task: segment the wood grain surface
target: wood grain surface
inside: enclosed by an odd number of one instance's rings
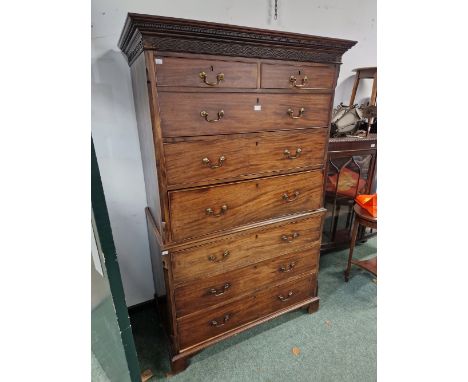
[[[308,276],[275,286],[250,295],[244,298],[209,311],[205,311],[192,316],[188,316],[184,319],[178,322],[180,343],[181,349],[185,348],[210,339],[228,331],[233,330],[242,325],[283,308],[297,303],[310,297],[314,297],[315,293],[316,275],[308,275]],[[284,297],[288,296],[292,292],[288,300],[282,301],[279,297]],[[212,321],[216,321],[216,326]],[[228,319],[224,322],[227,315]]]
[[[284,130],[313,127],[327,127],[329,119],[329,107],[332,94],[281,94],[199,93],[183,93],[161,92],[159,96],[162,133],[164,137],[228,134],[233,133]],[[214,120],[219,118],[218,113],[224,111],[224,116],[217,122],[208,122],[201,115],[201,111],[207,111],[207,120]],[[290,108],[293,112],[293,116],[298,116],[300,108],[304,108],[303,116],[297,120],[292,118],[287,114]],[[256,105],[261,110],[255,110]]]
[[[215,275],[226,272],[268,259],[305,249],[316,244],[320,239],[322,220],[325,212],[320,212],[307,219],[289,222],[273,228],[265,227],[203,245],[176,252],[171,253],[172,261],[172,269],[175,286],[206,277],[210,275]]]
[[[280,88],[295,89],[300,92],[302,90],[320,88],[330,89],[334,87],[336,69],[334,65],[313,66],[302,63],[298,63],[294,65],[268,64],[261,64],[261,88]],[[297,85],[302,85],[304,77],[307,76],[307,81],[304,82],[305,86],[300,88],[294,87],[290,79],[291,76],[295,76]]]
[[[189,87],[214,88],[257,88],[257,64],[237,61],[233,62],[213,59],[193,59],[187,58],[165,57],[156,55],[156,62],[157,83],[158,87],[166,86]],[[224,78],[219,84],[211,86],[206,84],[200,76],[202,72],[206,73],[206,82],[217,84],[217,75],[222,73]]]
[[[270,132],[258,134],[247,134],[243,137],[221,136],[214,140],[169,143],[163,144],[167,163],[167,177],[169,185],[174,186],[186,187],[192,184],[201,185],[224,179],[236,180],[245,176],[274,174],[281,171],[300,170],[323,165],[324,153],[328,131],[323,127],[303,130]],[[204,157],[210,160],[208,164],[203,162]],[[289,150],[289,155],[284,151]]]
[[[174,240],[198,236],[257,221],[304,211],[314,210],[320,207],[322,202],[323,178],[322,171],[309,171],[296,174],[277,176],[248,181],[169,192],[172,236]],[[217,216],[207,214],[208,207],[212,209]],[[222,213],[222,206],[227,206],[226,212]]]
[[[222,303],[246,293],[253,292],[269,284],[278,282],[293,276],[297,276],[307,272],[316,271],[320,246],[317,242],[315,246],[301,251],[284,255],[257,263],[225,273],[197,280],[175,289],[175,299],[177,316],[179,317]]]

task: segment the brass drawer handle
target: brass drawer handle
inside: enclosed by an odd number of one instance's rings
[[[215,169],[223,166],[223,164],[226,159],[227,158],[223,155],[219,157],[218,162],[219,163],[213,164],[215,163],[211,163],[210,159],[206,157],[202,159],[202,163],[212,169]]]
[[[215,255],[210,255],[208,258],[208,260],[215,263],[219,263],[225,261],[230,256],[230,252],[227,250],[225,250],[221,259],[217,260],[217,256]]]
[[[294,191],[292,195],[288,195],[288,193],[284,193],[282,196],[283,199],[287,202],[292,202],[296,200],[300,194],[301,193],[297,190],[295,191]]]
[[[283,265],[279,268],[279,272],[285,273],[293,271],[294,268],[296,264],[295,262],[292,262],[286,265]]]
[[[287,297],[282,296],[284,295],[280,295],[279,294],[278,299],[282,301],[286,301],[290,299],[291,296],[293,296],[293,291],[289,291],[287,295]]]
[[[287,235],[285,234],[281,236],[281,239],[285,242],[291,243],[292,241],[298,237],[299,237],[299,233],[298,232],[294,232],[290,235]]]
[[[210,295],[219,296],[223,295],[231,286],[231,284],[230,283],[226,283],[225,285],[218,290],[215,288],[211,288],[209,291],[209,293]]]
[[[220,327],[224,325],[230,320],[231,316],[230,314],[226,314],[223,319],[222,322],[217,322],[219,321],[215,320],[210,321],[210,325],[214,327]]]
[[[289,80],[290,81],[292,86],[297,88],[301,88],[305,87],[308,80],[308,77],[306,76],[304,76],[302,80],[302,84],[300,85],[299,85],[296,83],[297,81],[296,77],[292,75]]]
[[[221,83],[220,82],[224,80],[224,74],[222,73],[218,73],[216,77],[216,83],[212,82],[207,82],[207,75],[205,72],[201,72],[200,71],[199,76],[203,81],[206,85],[213,86],[217,86]]]
[[[215,213],[213,209],[212,208],[208,208],[205,210],[206,214],[210,216],[219,217],[225,214],[225,213],[228,209],[228,206],[226,205],[222,205],[219,213]]]
[[[218,118],[216,119],[209,120],[208,117],[208,112],[206,111],[202,111],[201,110],[200,115],[205,118],[206,121],[211,123],[220,121],[224,116],[224,112],[223,110],[219,110],[217,114]]]
[[[299,119],[303,117],[305,110],[302,106],[299,110],[298,115],[296,116],[292,115],[294,114],[294,112],[290,107],[287,111],[287,114],[293,119]]]
[[[284,155],[289,159],[296,159],[301,156],[302,150],[301,148],[297,148],[296,150],[296,154],[295,155],[291,155],[290,151],[287,149],[284,150]]]

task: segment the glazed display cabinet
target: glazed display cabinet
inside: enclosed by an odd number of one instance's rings
[[[349,247],[353,215],[354,198],[360,194],[373,194],[376,190],[377,134],[371,134],[366,138],[330,138],[329,143],[326,167],[326,180],[324,204],[327,211],[324,220],[321,249],[322,252]],[[358,242],[362,242],[375,235],[376,231],[369,228],[361,227],[357,237]]]

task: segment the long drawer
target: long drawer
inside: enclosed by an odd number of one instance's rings
[[[305,211],[311,211],[321,207],[322,202],[323,178],[322,171],[318,170],[233,183],[168,192],[169,197],[171,220],[171,231],[173,240],[181,240],[187,238],[195,237],[257,221]]]
[[[298,63],[294,65],[268,64],[263,63],[261,67],[261,88],[280,88],[295,89],[299,91],[307,89],[318,88],[332,89],[334,85],[336,70],[333,65],[309,65],[302,63]]]
[[[331,98],[331,94],[274,94],[208,93],[187,93],[161,92],[159,96],[161,123],[163,137],[210,135],[295,129],[313,127],[327,127],[329,120],[329,110]]]
[[[256,134],[249,134],[244,137],[220,136],[213,140],[202,140],[163,144],[166,160],[166,168],[168,184],[172,186],[185,185],[192,183],[205,184],[218,180],[240,178],[244,176],[258,175],[322,165],[324,161],[324,155],[327,138],[327,128],[314,128],[304,130],[271,132]]]
[[[316,275],[309,275],[298,280],[296,279],[250,295],[245,298],[225,305],[206,312],[202,312],[179,320],[178,324],[179,338],[181,349],[185,349],[192,346],[216,337],[250,322],[273,313],[277,311],[305,301],[316,296]]]
[[[195,281],[187,284],[181,287],[176,288],[175,293],[176,312],[178,317],[195,312],[226,301],[246,293],[260,288],[268,284],[278,282],[289,277],[316,270],[320,245],[317,243],[314,247],[298,252],[285,255],[241,268],[225,273]]]
[[[250,230],[245,233],[218,240],[207,244],[172,253],[172,271],[174,282],[177,285],[205,277],[219,274],[254,263],[304,249],[316,243],[320,239],[322,219],[325,213],[319,212],[306,219],[289,222],[280,226],[276,226],[272,228],[264,227],[260,229]]]
[[[257,64],[237,61],[227,61],[211,59],[201,59],[169,57],[164,57],[156,56],[156,67],[157,87],[163,87],[167,86],[182,87],[221,88],[257,88]]]

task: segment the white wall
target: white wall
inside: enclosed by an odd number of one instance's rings
[[[352,68],[367,66],[376,66],[376,0],[279,0],[278,10],[279,14],[278,20],[273,19],[274,0],[130,0],[93,0],[92,7],[92,131],[124,285],[127,305],[132,305],[151,299],[154,293],[152,279],[144,209],[146,201],[129,69],[124,57],[116,46],[127,12],[143,13],[224,23],[349,39],[358,41],[357,45],[344,55],[334,103],[348,102],[353,80]],[[370,84],[365,84],[358,93],[358,100],[370,96]]]

